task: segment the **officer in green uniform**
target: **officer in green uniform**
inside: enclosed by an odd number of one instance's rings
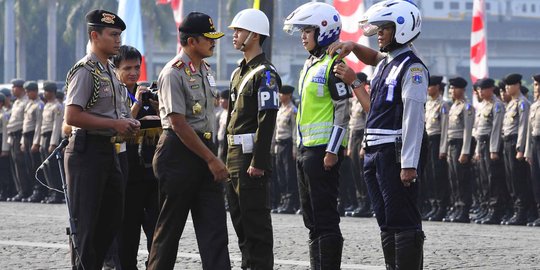
[[[57,86],[55,82],[47,81],[43,83],[44,95],[47,102],[44,106],[40,134],[40,149],[41,157],[44,161],[60,143],[61,137],[61,131],[63,119],[63,105],[56,99]],[[49,186],[58,190],[62,190],[62,187],[59,168],[56,160],[52,160],[44,169],[45,173],[45,177]],[[61,203],[63,198],[62,194],[51,189],[47,197],[41,202],[46,203]]]
[[[98,269],[102,267],[105,255],[119,229],[123,212],[123,177],[114,143],[121,142],[117,135],[135,135],[140,127],[139,122],[122,114],[125,107],[122,98],[123,89],[114,72],[114,67],[108,59],[118,53],[121,41],[120,34],[126,27],[124,22],[116,14],[103,10],[93,10],[86,14],[87,27],[90,40],[90,51],[68,73],[66,81],[67,91],[65,118],[66,124],[72,126],[72,133],[65,151],[65,166],[71,215],[74,219],[76,234],[72,236],[72,261],[73,269]]]
[[[231,269],[228,248],[228,237],[221,181],[226,180],[228,174],[224,163],[211,151],[216,149],[211,137],[214,124],[214,98],[218,95],[212,71],[204,59],[212,56],[216,41],[224,35],[216,30],[210,17],[204,13],[192,12],[187,15],[179,27],[180,39],[183,50],[164,67],[158,78],[159,98],[159,109],[163,131],[158,143],[153,161],[153,169],[159,184],[159,193],[160,209],[149,258],[148,270],[165,270],[174,268],[179,243],[189,212],[191,213],[203,269]]]
[[[242,51],[244,58],[237,69],[232,72],[230,87],[231,96],[229,106],[230,114],[227,124],[228,153],[227,158],[227,167],[230,173],[230,177],[227,183],[227,195],[232,222],[239,240],[239,247],[242,253],[242,268],[261,269],[273,269],[274,260],[273,253],[273,233],[270,212],[270,198],[269,181],[271,166],[270,148],[278,109],[278,91],[281,87],[281,80],[274,67],[262,51],[261,45],[269,34],[269,21],[265,14],[259,10],[253,9],[246,9],[239,12],[228,27],[234,29],[233,42],[235,49]]]

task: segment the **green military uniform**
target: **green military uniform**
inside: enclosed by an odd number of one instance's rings
[[[239,240],[243,266],[249,265],[256,269],[273,269],[273,236],[270,212],[270,199],[268,181],[271,168],[271,160],[270,149],[278,107],[278,90],[281,86],[281,80],[275,69],[263,53],[247,62],[243,60],[240,65],[232,74],[230,87],[231,95],[229,103],[230,116],[227,125],[228,152],[226,164],[230,174],[230,179],[227,184],[227,192],[230,214]],[[251,178],[247,173],[249,166],[264,170],[265,174],[259,178]]]

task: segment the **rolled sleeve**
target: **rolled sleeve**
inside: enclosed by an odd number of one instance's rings
[[[172,113],[176,113],[186,115],[186,96],[183,87],[182,78],[178,71],[173,68],[171,68],[163,73],[158,80],[160,105],[161,105],[164,112],[167,116]]]
[[[77,105],[81,107],[81,108],[85,108],[91,96],[93,87],[92,75],[85,67],[80,68],[76,71],[68,85],[66,101],[66,106],[73,105]]]

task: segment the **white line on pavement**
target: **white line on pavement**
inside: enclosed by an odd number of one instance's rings
[[[42,242],[16,241],[0,240],[0,245],[9,246],[39,247],[44,248],[69,249],[67,244],[50,243]],[[381,270],[385,267],[367,265],[357,264],[342,264],[341,267],[343,269],[349,269],[372,270]],[[309,261],[289,260],[284,260],[276,259],[274,264],[285,265],[309,266]],[[194,259],[200,260],[200,255],[197,253],[190,253],[178,252],[178,257]],[[145,250],[139,250],[139,254],[147,255],[149,251]],[[241,261],[241,257],[231,257],[231,261]]]

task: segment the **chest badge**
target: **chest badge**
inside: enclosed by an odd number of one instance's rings
[[[197,115],[201,113],[202,111],[202,107],[198,102],[194,104],[192,108],[192,111],[194,115]]]

